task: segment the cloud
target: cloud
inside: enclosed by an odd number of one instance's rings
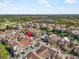
[[[34,9],[32,8],[27,7],[29,8],[23,8],[11,7],[7,7],[0,9],[0,14],[33,14],[38,12]]]
[[[70,3],[68,4],[76,3],[78,1],[76,0],[65,0],[65,3]]]
[[[79,14],[79,8],[74,7],[70,8],[66,8],[62,6],[60,7],[56,7],[45,9],[36,10],[39,11],[39,14]],[[38,12],[37,13],[38,15]]]
[[[38,3],[42,4],[47,7],[51,7],[51,5],[50,5],[48,0],[37,0],[38,2]]]
[[[62,6],[63,7],[59,7],[47,8],[39,8],[41,9],[34,8],[36,9],[29,7],[26,8],[22,7],[14,7],[11,5],[7,7],[6,8],[7,5],[3,7],[0,9],[0,14],[79,14],[79,8],[71,7],[73,8],[66,8]],[[9,5],[9,4],[8,3],[8,5]]]
[[[56,6],[52,4],[53,5],[50,4],[48,0],[35,0],[37,1],[35,2],[39,1],[38,2],[41,6],[38,8],[37,9],[38,5],[34,8],[30,6],[25,5],[24,7],[24,4],[22,8],[22,6],[17,6],[11,2],[13,1],[11,0],[7,0],[9,1],[4,0],[3,2],[0,2],[0,14],[79,14],[79,8],[75,7],[72,7],[68,8],[64,6]],[[68,2],[66,0],[64,1]],[[46,6],[46,7],[45,8],[45,6]]]
[[[40,3],[43,3],[48,4],[48,0],[39,0]]]

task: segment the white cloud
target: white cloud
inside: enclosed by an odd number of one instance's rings
[[[8,2],[8,1],[5,0],[6,2],[0,2],[0,14],[79,14],[79,8],[73,7],[72,8],[66,8],[67,7],[61,6],[62,7],[54,6],[54,5],[51,6],[49,3],[49,1],[48,0],[37,0],[40,3],[41,7],[38,8],[33,8],[28,6],[24,6],[25,7],[15,6],[13,4],[11,4],[11,2],[12,0]],[[42,5],[44,5],[43,7]],[[48,7],[50,7],[49,9]],[[46,6],[46,7],[45,7]]]
[[[57,9],[55,10],[51,9],[47,10],[41,9],[43,10],[39,10],[35,9],[37,10],[30,9],[22,10],[23,9],[19,10],[21,9],[16,10],[12,8],[13,9],[6,9],[0,10],[0,14],[79,14],[79,9],[73,9],[73,11],[71,7],[71,9]]]
[[[75,3],[78,1],[76,0],[65,0],[65,3],[71,3],[69,4]]]
[[[48,2],[48,0],[39,0],[40,3],[44,3],[47,4]]]
[[[72,8],[59,7],[45,8],[36,9],[29,7],[26,8],[22,7],[24,8],[20,7],[14,7],[10,5],[11,6],[6,7],[7,5],[3,7],[0,9],[0,14],[79,14],[79,8],[72,7]]]
[[[40,3],[47,7],[51,7],[51,6],[48,1],[49,0],[37,0],[38,2],[39,3]]]
[[[38,13],[37,10],[30,7],[25,8],[23,7],[15,7],[10,4],[6,5],[4,7],[4,5],[0,7],[0,14],[31,14]],[[8,7],[8,5],[9,5],[9,6]]]

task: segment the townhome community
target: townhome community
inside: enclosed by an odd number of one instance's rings
[[[19,22],[17,25],[15,24],[11,27],[13,28],[9,28],[7,25],[7,29],[3,30],[2,28],[0,31],[0,45],[3,45],[7,52],[5,54],[8,52],[8,54],[6,56],[8,55],[9,56],[5,58],[12,59],[79,59],[79,27],[73,26],[73,25],[68,27],[67,24],[56,24],[51,21],[45,20],[47,21],[43,20],[43,21],[41,20],[43,22],[40,22],[40,19],[39,21],[35,22],[30,21],[30,22],[28,21],[24,23],[20,24]],[[2,59],[2,58],[4,55],[0,55],[0,57]],[[1,54],[1,46],[0,48],[0,54]]]

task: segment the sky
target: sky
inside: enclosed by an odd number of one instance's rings
[[[79,14],[79,0],[0,0],[0,14]]]

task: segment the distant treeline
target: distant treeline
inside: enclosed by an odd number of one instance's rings
[[[79,16],[77,14],[76,16],[72,15],[73,16],[67,15],[69,16],[63,15],[64,16],[60,15],[56,15],[50,16],[51,15],[47,16],[24,16],[18,15],[20,16],[15,15],[17,16],[11,16],[13,15],[9,16],[8,15],[6,16],[0,16],[0,25],[1,23],[10,22],[23,23],[27,22],[28,21],[37,22],[39,20],[43,21],[47,20],[45,21],[50,20],[54,21],[53,22],[53,23],[64,24],[75,25],[79,25]]]

